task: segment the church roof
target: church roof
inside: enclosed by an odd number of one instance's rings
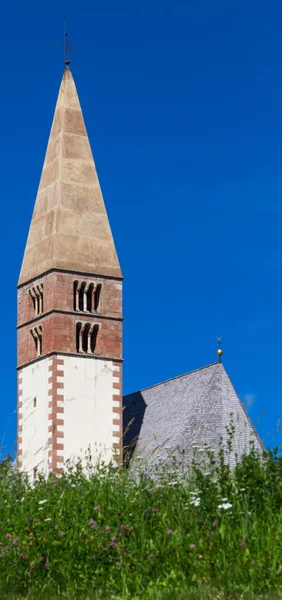
[[[134,457],[143,457],[147,463],[151,464],[160,459],[165,459],[177,452],[183,454],[191,449],[195,445],[203,449],[205,444],[212,448],[218,448],[220,437],[225,444],[229,436],[226,429],[231,423],[231,414],[235,429],[232,453],[232,461],[249,448],[250,441],[253,441],[256,448],[261,449],[263,445],[238,396],[222,364],[218,362],[150,387],[124,397],[124,441],[125,447],[134,448]]]
[[[65,69],[60,88],[35,205],[18,284],[22,284],[53,268],[121,278],[121,271],[102,195],[95,166],[73,77],[69,69]]]

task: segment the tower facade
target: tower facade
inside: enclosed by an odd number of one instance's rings
[[[122,458],[122,276],[75,85],[70,70],[66,67],[61,84],[18,283],[18,464],[34,480],[40,471],[46,476],[50,470],[59,473],[67,460],[83,459],[89,448],[94,462],[100,457],[104,461]]]

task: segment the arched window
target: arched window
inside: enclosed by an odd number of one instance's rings
[[[78,353],[90,354],[94,354],[96,349],[97,343],[97,338],[100,325],[92,323],[80,321],[76,323],[76,348]]]
[[[43,313],[43,284],[41,283],[31,287],[28,291],[30,296],[33,304],[34,312],[35,316],[37,316]]]
[[[79,280],[74,280],[74,296],[73,300],[74,304],[74,311],[80,312],[97,313],[99,309],[101,297],[102,285],[101,283],[95,284],[94,282],[90,282]]]
[[[33,338],[35,346],[37,356],[41,356],[42,354],[42,327],[43,326],[39,325],[31,329],[30,332]]]

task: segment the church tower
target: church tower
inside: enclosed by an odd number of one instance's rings
[[[89,446],[93,460],[122,459],[122,276],[74,81],[70,69],[66,66],[61,84],[18,283],[18,465],[34,480],[39,472],[47,475],[50,470],[58,474],[68,459],[84,458]]]

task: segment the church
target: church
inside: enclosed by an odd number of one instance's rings
[[[184,453],[195,444],[217,448],[220,439],[226,440],[231,417],[235,427],[233,454],[239,456],[253,443],[258,450],[262,444],[222,364],[220,351],[215,363],[123,397],[122,392],[122,284],[123,278],[95,166],[78,96],[69,65],[66,61],[22,263],[18,284],[18,397],[17,464],[34,481],[39,474],[60,473],[68,461],[83,460],[89,450],[94,462],[98,460],[123,462],[126,450],[130,448],[130,458],[141,457],[151,466],[158,459],[166,460],[176,451]]]

